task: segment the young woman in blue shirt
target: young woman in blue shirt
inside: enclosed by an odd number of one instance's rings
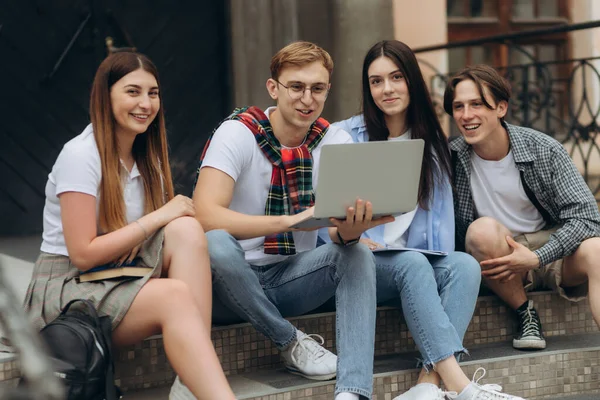
[[[406,44],[395,40],[386,40],[375,44],[368,52],[364,60],[362,74],[362,114],[336,123],[351,134],[355,142],[387,140],[423,139],[425,144],[417,206],[413,211],[396,217],[396,221],[367,230],[360,241],[373,249],[390,246],[413,250],[375,252],[377,279],[377,303],[400,300],[407,325],[422,356],[423,366],[416,385],[394,400],[441,400],[447,396],[453,399],[483,399],[490,395],[495,399],[519,399],[499,392],[499,386],[481,385],[469,380],[458,364],[457,357],[466,352],[462,342],[476,304],[481,276],[479,265],[469,254],[454,251],[454,216],[451,180],[451,160],[447,139],[442,130],[414,53]],[[448,255],[425,255],[420,250],[441,251]],[[442,391],[439,386],[442,380],[448,392]],[[328,235],[321,235],[325,241]]]

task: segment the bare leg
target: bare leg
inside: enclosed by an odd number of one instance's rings
[[[198,399],[235,399],[224,374],[210,338],[211,300],[211,278],[205,238],[200,224],[194,218],[178,218],[165,227],[165,240],[163,256],[164,271],[170,278],[152,279],[141,289],[124,318],[113,333],[113,340],[117,347],[136,343],[151,335],[162,332],[165,350],[171,364],[181,379]]]
[[[421,369],[418,379],[417,384],[426,383],[428,383],[433,384],[439,387],[441,383],[441,378],[439,374],[435,371],[429,371],[429,374],[425,369]]]
[[[188,285],[176,279],[151,279],[139,292],[126,315],[113,333],[113,341],[115,345],[122,346],[134,344],[151,335],[162,332],[165,351],[172,366],[194,395],[200,400],[225,399],[235,399],[224,375],[210,339],[208,328],[203,323],[201,314],[196,306]]]
[[[183,281],[189,285],[197,306],[201,313],[204,324],[210,331],[212,306],[212,286],[209,255],[208,257],[207,241],[203,230],[198,221],[191,217],[182,217],[173,221],[165,227],[165,235],[163,255],[163,276]]]
[[[486,217],[482,217],[473,222],[469,227],[466,237],[466,251],[474,257],[479,262],[489,259],[500,257],[510,254],[512,250],[506,242],[506,236],[511,234],[509,230],[493,218]],[[524,289],[523,282],[526,276],[523,274],[520,279],[512,279],[506,282],[501,282],[497,280],[493,280],[483,277],[486,285],[514,310],[528,300]]]
[[[570,256],[566,257],[562,269],[562,287],[577,286],[588,281],[588,293],[591,312],[596,323],[600,328],[600,257],[597,256],[600,254],[600,238],[590,238],[581,243],[577,251]]]
[[[470,383],[469,379],[464,373],[460,367],[454,355],[439,362],[435,365],[435,369],[443,381],[447,390],[459,393]]]

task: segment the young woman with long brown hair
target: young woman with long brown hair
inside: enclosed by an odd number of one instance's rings
[[[58,316],[61,309],[72,299],[81,298],[92,301],[100,314],[111,316],[113,332],[113,343],[118,346],[134,344],[153,334],[162,333],[169,362],[198,399],[234,399],[233,394],[223,373],[210,339],[211,309],[211,275],[205,235],[196,219],[192,200],[180,195],[174,196],[167,151],[166,132],[157,70],[148,58],[138,53],[120,52],[111,55],[102,62],[96,74],[92,88],[90,108],[91,122],[82,133],[66,143],[51,171],[46,187],[43,240],[41,249],[25,299],[25,305],[36,328],[41,328]],[[153,268],[145,277],[79,282],[79,274],[95,267],[115,263],[132,263]]]
[[[451,160],[448,143],[437,117],[415,55],[407,45],[397,40],[385,40],[374,44],[365,56],[362,73],[362,114],[335,124],[350,133],[355,142],[421,139],[425,142],[417,207],[413,211],[397,216],[394,222],[369,229],[362,236],[361,241],[373,249],[384,247],[403,248],[403,251],[387,251],[375,253],[378,303],[394,300],[400,302],[407,325],[421,354],[423,366],[416,385],[393,400],[443,400],[447,398],[461,400],[481,400],[486,399],[523,400],[517,397],[502,393],[497,385],[481,385],[468,379],[457,362],[457,357],[466,352],[462,342],[475,307],[480,283],[480,267],[473,257],[465,253],[454,251],[454,216],[451,180]],[[447,391],[440,389],[441,380]],[[431,251],[443,253],[431,256]]]

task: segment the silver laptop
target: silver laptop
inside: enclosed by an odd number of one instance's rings
[[[417,204],[424,145],[422,138],[413,140],[384,141],[327,145],[322,146],[318,171],[318,182],[315,191],[315,203],[314,216],[295,224],[290,228],[307,228],[331,226],[330,218],[345,219],[346,209],[354,205],[357,198],[372,202],[374,217],[399,214],[412,211]]]

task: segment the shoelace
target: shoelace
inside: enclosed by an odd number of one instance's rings
[[[522,399],[519,397],[517,397],[503,393],[501,393],[502,387],[496,384],[488,384],[480,385],[479,382],[486,375],[486,371],[484,367],[479,367],[473,375],[472,383],[480,390],[476,397],[477,400],[512,400]],[[455,392],[446,392],[447,397],[450,399],[455,399],[459,395]],[[481,376],[476,379],[477,376],[480,371],[482,372]]]
[[[317,334],[306,334],[301,337],[297,339],[291,351],[291,357],[294,363],[297,363],[295,352],[298,346],[299,346],[310,355],[312,355],[315,361],[320,359],[326,354],[325,350],[321,347],[324,343],[324,338]],[[320,343],[315,340],[315,338],[319,339]]]
[[[438,400],[445,400],[447,394],[456,394],[456,392],[447,392],[438,387],[436,391],[437,399]]]
[[[480,385],[479,382],[486,375],[486,371],[484,367],[479,367],[475,372],[472,380],[481,390],[485,392],[487,400],[493,400],[512,399],[516,397],[502,393],[501,394],[502,386],[495,384],[488,384]],[[483,372],[479,378],[475,379],[480,370]]]
[[[539,336],[540,332],[540,325],[537,317],[537,313],[533,309],[528,308],[520,314],[520,318],[521,317],[523,321],[522,336],[527,336],[532,335]]]

